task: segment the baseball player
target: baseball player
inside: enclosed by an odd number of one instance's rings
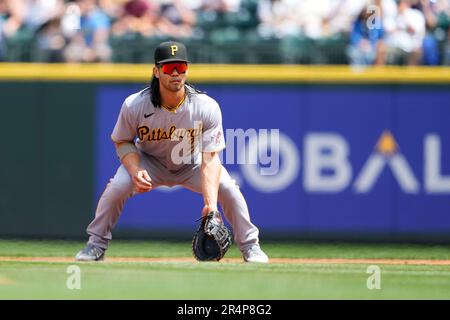
[[[87,226],[87,232],[90,236],[86,246],[76,256],[77,261],[94,261],[103,260],[109,243],[112,238],[112,231],[121,214],[125,201],[135,194],[148,192],[160,186],[182,186],[190,190],[203,194],[204,204],[202,216],[216,210],[219,201],[226,218],[232,226],[234,239],[242,253],[244,261],[251,262],[267,263],[269,259],[259,246],[258,229],[250,220],[247,204],[240,190],[221,163],[218,153],[225,148],[221,111],[217,102],[206,94],[197,90],[186,82],[188,67],[187,51],[182,43],[168,41],[160,44],[156,49],[154,55],[155,63],[150,86],[127,97],[123,103],[119,116],[111,136],[121,163],[115,175],[107,185],[98,203],[94,220]]]

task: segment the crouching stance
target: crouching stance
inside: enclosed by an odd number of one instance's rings
[[[246,262],[254,262],[267,263],[269,259],[259,246],[258,227],[252,224],[245,199],[237,186],[221,163],[218,153],[225,148],[221,111],[217,102],[206,94],[197,90],[186,82],[188,63],[186,49],[183,44],[175,42],[163,42],[155,49],[155,65],[153,69],[153,77],[149,87],[127,97],[123,103],[118,119],[111,136],[122,164],[108,184],[99,201],[94,219],[87,228],[89,239],[86,247],[75,256],[78,261],[97,261],[103,259],[112,236],[112,231],[120,216],[125,202],[135,194],[148,192],[161,186],[181,186],[203,195],[204,205],[201,213],[202,223],[211,216],[216,223],[204,233],[200,242],[197,231],[193,244],[195,257],[200,260],[218,260],[223,257],[231,241],[231,236],[228,243],[221,215],[218,210],[219,202],[226,218],[232,227],[234,241],[239,248]],[[219,254],[213,254],[208,243],[211,236],[221,249]],[[206,253],[195,254],[195,244],[198,248],[207,247]],[[216,227],[215,233],[211,231]]]

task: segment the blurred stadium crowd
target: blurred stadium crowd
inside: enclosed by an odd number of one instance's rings
[[[404,65],[450,65],[450,0],[182,0],[0,0],[0,61],[73,62],[112,62],[151,63],[153,49],[158,43],[167,39],[176,39],[187,43],[192,63],[275,63],[381,65],[387,64]]]

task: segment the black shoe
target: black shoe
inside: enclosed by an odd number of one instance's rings
[[[78,252],[75,258],[78,261],[100,261],[104,259],[105,253],[105,249],[103,249],[92,244],[88,243],[84,249]]]

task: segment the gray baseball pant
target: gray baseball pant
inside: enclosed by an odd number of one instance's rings
[[[122,212],[124,204],[129,198],[135,194],[131,178],[123,165],[121,165],[114,176],[107,185],[99,200],[94,220],[87,226],[87,232],[90,237],[88,242],[107,250],[109,242],[112,238],[112,231],[116,224]],[[244,252],[253,245],[259,243],[259,230],[250,220],[248,208],[245,200],[234,180],[233,181],[226,169],[222,166],[218,196],[218,200],[223,210],[225,217],[231,225],[233,230],[234,240],[242,252]],[[159,186],[172,186],[179,185],[197,193],[201,193],[201,184],[200,165],[190,166],[181,172],[173,174],[158,161],[153,157],[140,153],[141,167],[147,171],[152,180],[153,189]]]

